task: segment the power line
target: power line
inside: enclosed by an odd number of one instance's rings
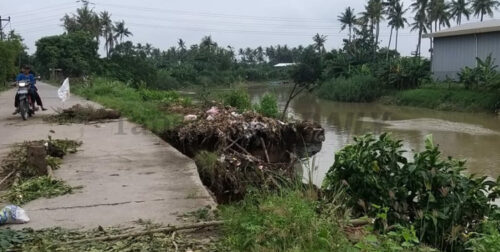
[[[33,14],[48,12],[52,12],[58,10],[67,9],[71,7],[73,8],[76,7],[75,3],[66,3],[62,4],[59,4],[45,7],[41,8],[34,9],[28,10],[23,10],[17,13],[10,13],[8,14],[12,17],[18,17],[29,16]]]
[[[268,20],[294,22],[318,22],[329,23],[333,20],[326,19],[308,18],[297,18],[277,17],[261,16],[239,15],[235,15],[219,13],[201,12],[197,12],[178,10],[158,8],[152,8],[136,6],[128,5],[120,5],[105,3],[99,3],[99,5],[107,6],[111,7],[127,9],[140,10],[151,12],[156,12],[163,13],[167,12],[179,15],[203,16],[207,17],[220,18],[243,19],[258,20]]]

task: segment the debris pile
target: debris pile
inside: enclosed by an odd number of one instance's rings
[[[319,124],[307,121],[287,123],[272,118],[264,117],[254,112],[237,113],[236,109],[229,107],[215,106],[205,111],[199,111],[195,114],[185,116],[185,124],[164,133],[162,137],[186,155],[195,158],[202,181],[215,195],[219,202],[224,202],[241,199],[249,187],[267,187],[274,188],[284,184],[294,182],[297,177],[294,165],[299,158],[311,156],[320,150],[325,137],[324,130]]]
[[[2,161],[0,169],[0,199],[7,199],[10,203],[21,204],[39,197],[49,197],[64,194],[70,192],[73,188],[68,186],[62,181],[53,178],[53,170],[58,169],[64,156],[69,153],[75,153],[77,148],[83,143],[71,140],[53,139],[50,136],[48,140],[30,141],[15,145],[5,159]]]
[[[68,123],[86,123],[95,121],[99,121],[117,119],[121,117],[121,113],[118,111],[109,109],[101,108],[95,108],[90,105],[84,106],[77,104],[69,108],[60,110],[54,115],[50,116],[46,118],[47,121],[52,122],[63,124]]]

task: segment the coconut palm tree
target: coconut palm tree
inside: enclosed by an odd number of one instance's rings
[[[499,1],[495,0],[472,0],[472,9],[474,13],[474,16],[479,17],[482,23],[483,19],[483,18],[485,14],[487,14],[491,17],[493,17],[493,10],[497,9],[500,3]]]
[[[457,25],[460,25],[462,20],[462,16],[464,16],[469,20],[471,12],[468,6],[471,3],[464,0],[453,0],[450,5],[450,9],[449,9],[451,17],[452,19],[453,17],[456,21]]]
[[[178,46],[180,50],[185,50],[186,48],[185,41],[183,39],[179,39],[178,42]]]
[[[427,10],[429,4],[429,0],[416,0],[415,2],[410,5],[415,13],[414,20],[415,21],[411,24],[412,26],[411,30],[414,31],[414,30],[418,30],[418,41],[415,56],[420,56],[421,52],[421,42],[422,34],[427,31],[427,26],[428,22],[426,10]]]
[[[103,36],[105,44],[106,57],[109,57],[109,54],[112,48],[113,43],[113,39],[109,40],[110,37],[113,38],[113,24],[111,19],[111,15],[106,11],[104,11],[100,13],[101,36],[102,35]]]
[[[380,22],[384,19],[383,15],[384,11],[383,10],[383,5],[381,0],[369,0],[366,6],[365,7],[365,12],[361,13],[362,16],[361,21],[366,26],[369,22],[369,29],[371,34],[375,40],[375,44],[377,47],[379,38],[380,30]]]
[[[321,35],[318,32],[313,38],[314,44],[315,42],[314,47],[318,52],[318,53],[322,54],[325,50],[324,43],[326,42],[327,38],[327,36]]]
[[[71,14],[71,16],[67,14],[61,19],[63,22],[63,26],[67,32],[83,31],[87,32],[99,42],[99,37],[101,33],[101,28],[99,14],[95,13],[93,9],[89,8],[88,2],[84,2],[83,6],[77,9],[75,14]]]
[[[125,25],[125,22],[122,20],[121,22],[117,22],[115,23],[114,32],[115,32],[114,36],[115,40],[119,38],[121,44],[123,41],[123,37],[128,37],[132,35],[133,35],[128,29]]]
[[[338,21],[342,24],[341,29],[341,31],[345,30],[347,27],[349,30],[349,42],[351,42],[352,38],[352,29],[356,22],[356,16],[354,13],[354,9],[350,8],[352,7],[347,7],[343,13],[340,13],[342,14],[338,16]]]
[[[430,27],[430,32],[433,32],[433,28],[432,25],[434,25],[434,31],[436,31],[442,27],[443,26],[449,27],[450,25],[450,18],[451,18],[449,10],[449,5],[444,1],[446,0],[431,0],[429,3],[427,11],[428,12],[428,16],[427,16]]]
[[[404,8],[404,4],[399,0],[393,0],[391,1],[391,5],[389,8],[388,14],[388,18],[389,22],[388,23],[391,28],[391,30],[388,49],[389,48],[390,49],[393,31],[394,29],[396,30],[395,43],[395,50],[397,51],[398,46],[398,42],[399,30],[400,29],[404,28],[408,23],[407,19],[404,16],[408,10]]]

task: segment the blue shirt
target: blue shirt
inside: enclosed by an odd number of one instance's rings
[[[29,83],[31,89],[36,89],[35,85],[36,81],[36,80],[33,74],[30,74],[26,75],[23,73],[17,74],[16,81],[25,81]]]

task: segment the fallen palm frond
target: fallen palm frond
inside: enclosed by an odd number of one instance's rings
[[[194,229],[198,230],[203,229],[205,230],[219,226],[223,223],[219,221],[213,221],[207,222],[177,226],[146,225],[144,228],[105,228],[99,227],[95,229],[86,231],[55,228],[35,231],[31,230],[14,231],[5,234],[6,243],[2,248],[2,243],[0,243],[0,250],[3,249],[10,251],[217,251],[217,243],[218,237],[210,232],[197,232],[195,236],[188,232],[178,232],[176,231]],[[0,229],[0,237],[3,238],[2,234]]]

